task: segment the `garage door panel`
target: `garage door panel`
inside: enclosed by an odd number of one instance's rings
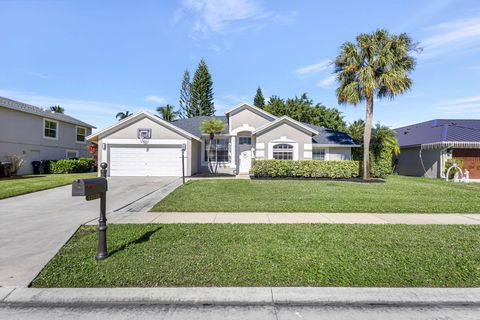
[[[110,147],[110,176],[181,176],[182,172],[181,157],[181,151],[180,147],[164,146],[133,147]]]

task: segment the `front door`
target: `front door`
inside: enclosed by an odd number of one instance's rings
[[[252,161],[251,150],[244,150],[243,152],[242,150],[239,156],[239,173],[249,173],[251,167]]]

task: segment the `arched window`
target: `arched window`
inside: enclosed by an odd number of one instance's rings
[[[288,144],[277,144],[273,146],[273,158],[277,160],[293,160],[293,146]]]

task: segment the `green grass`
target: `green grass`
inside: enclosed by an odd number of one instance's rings
[[[97,235],[95,227],[82,227],[48,264],[33,282],[33,287],[138,287],[173,286],[368,286],[391,287],[480,287],[480,226],[442,225],[341,225],[307,224],[285,225],[173,224],[169,225],[110,225],[108,231],[108,243],[111,256],[102,262],[95,262]]]
[[[473,213],[480,212],[480,184],[476,183],[469,184],[446,182],[442,180],[399,176],[389,176],[384,183],[366,183],[334,181],[294,180],[198,180],[189,182],[176,190],[153,207],[152,211],[172,212],[176,211],[187,212],[351,212],[402,213]]]
[[[57,187],[70,184],[76,179],[83,178],[87,178],[96,176],[96,173],[82,173],[78,174],[60,174],[38,175],[29,175],[7,178],[0,178],[0,199],[11,197],[33,192]]]

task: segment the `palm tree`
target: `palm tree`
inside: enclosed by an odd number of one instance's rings
[[[116,115],[116,117],[119,121],[124,119],[132,115],[133,114],[128,111],[124,111],[126,112],[118,112]]]
[[[347,132],[354,140],[358,142],[362,142],[364,133],[365,123],[362,119],[359,119],[354,121],[350,124],[349,125],[347,129]]]
[[[171,122],[175,120],[180,116],[179,111],[174,111],[174,107],[171,105],[167,104],[166,106],[161,107],[157,107],[156,110],[159,114],[162,119],[168,122]]]
[[[207,149],[207,153],[208,167],[211,174],[214,171],[211,162],[211,149],[212,143],[216,134],[222,133],[227,127],[225,123],[221,120],[216,118],[211,119],[202,121],[200,128],[201,132],[208,134],[210,139]],[[218,165],[218,161],[216,161],[215,172],[216,174]]]
[[[393,154],[396,155],[400,154],[400,147],[397,138],[396,132],[388,127],[377,123],[375,127],[372,130],[372,140],[371,142],[372,148],[376,149],[377,153],[382,147],[385,147],[392,151]]]
[[[57,105],[53,106],[51,106],[50,109],[52,112],[63,114],[65,110],[61,106]]]
[[[392,99],[410,89],[412,82],[408,75],[415,68],[415,59],[409,54],[413,51],[419,52],[417,45],[404,33],[398,35],[391,35],[386,30],[380,29],[370,34],[361,34],[357,36],[356,43],[346,42],[340,47],[340,53],[335,60],[335,71],[339,85],[336,91],[339,104],[351,104],[356,105],[364,101],[366,102],[366,114],[364,134],[363,167],[363,179],[370,180],[369,163],[369,149],[371,137],[374,97],[381,99],[385,97]]]

